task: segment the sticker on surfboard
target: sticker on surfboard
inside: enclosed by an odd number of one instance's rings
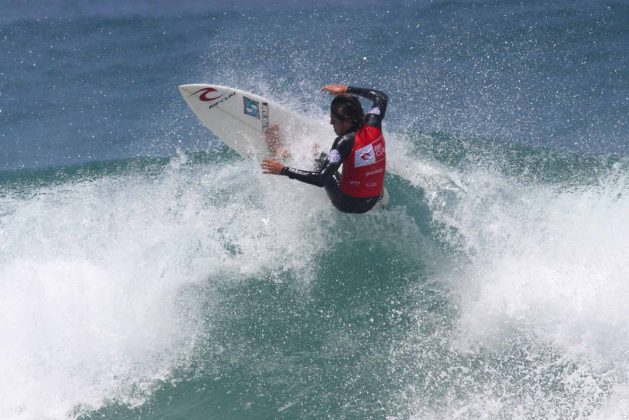
[[[243,96],[244,108],[244,112],[245,114],[255,118],[260,119],[260,111],[259,102],[253,100],[245,96]]]

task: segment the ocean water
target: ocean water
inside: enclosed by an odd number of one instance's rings
[[[0,419],[142,419],[381,418],[392,419],[489,418],[629,418],[629,103],[629,5],[624,1],[323,1],[135,2],[7,0],[0,15]],[[389,208],[358,216],[335,212],[320,189],[260,172],[259,162],[241,159],[201,126],[175,89],[185,83],[219,83],[266,95],[309,118],[327,122],[328,99],[318,88],[332,81],[381,89],[391,96],[385,124],[388,153]],[[317,134],[325,145],[334,139],[331,126]]]

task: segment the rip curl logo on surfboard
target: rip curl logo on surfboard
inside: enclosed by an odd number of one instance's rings
[[[232,92],[226,96],[224,93],[217,96],[215,96],[219,91],[212,87],[207,87],[198,90],[189,95],[191,97],[198,94],[198,99],[202,102],[210,102],[208,109],[210,110],[219,105],[225,102],[236,95],[236,92]]]
[[[199,100],[205,102],[211,102],[220,99],[224,94],[214,97],[208,97],[209,94],[216,92],[218,93],[218,90],[214,88],[210,87],[206,88],[204,88],[197,91],[191,94],[190,96],[197,95],[195,94],[201,93],[199,96]]]

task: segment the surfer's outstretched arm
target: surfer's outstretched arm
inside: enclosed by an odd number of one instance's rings
[[[325,184],[333,179],[334,174],[340,165],[331,165],[328,160],[324,166],[320,171],[307,171],[284,166],[281,162],[274,160],[264,160],[261,165],[262,168],[265,174],[274,174],[287,176],[292,179],[296,179],[305,183],[319,187],[323,187]]]
[[[344,160],[349,154],[352,148],[354,140],[354,133],[352,132],[338,138],[329,154],[321,167],[316,171],[307,171],[283,166],[280,162],[273,160],[264,160],[261,166],[265,173],[288,176],[289,178],[320,187],[324,187],[328,182],[332,181],[335,173],[337,172]]]
[[[288,176],[289,178],[298,180],[305,183],[319,187],[323,187],[328,182],[333,180],[334,175],[341,165],[341,161],[334,163],[330,161],[330,157],[328,157],[320,170],[316,171],[309,171],[292,168],[285,166],[278,161],[272,160],[264,160],[261,166],[264,171],[264,173]]]

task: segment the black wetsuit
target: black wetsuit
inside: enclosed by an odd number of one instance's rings
[[[358,95],[370,99],[373,103],[361,125],[344,135],[336,138],[328,155],[320,158],[318,167],[316,171],[306,171],[287,167],[283,168],[280,174],[319,187],[324,187],[332,203],[338,210],[348,213],[365,213],[375,206],[381,196],[369,197],[354,197],[342,192],[339,185],[339,175],[338,170],[350,153],[354,145],[355,131],[365,123],[381,129],[381,123],[385,115],[388,98],[385,93],[375,90],[352,87],[348,87],[347,93]]]

